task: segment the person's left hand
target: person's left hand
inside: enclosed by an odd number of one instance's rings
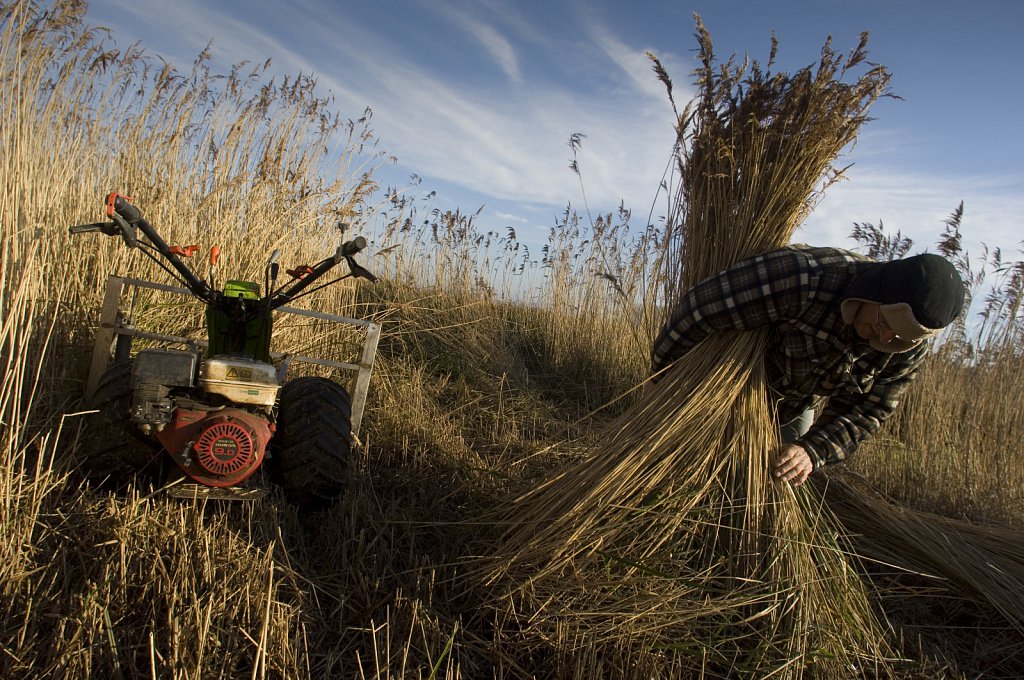
[[[794,486],[798,486],[806,481],[808,477],[814,470],[813,462],[805,449],[797,444],[788,444],[783,447],[773,463],[772,470],[773,476],[780,481],[790,481]]]

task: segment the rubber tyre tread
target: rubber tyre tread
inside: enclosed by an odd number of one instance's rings
[[[302,510],[319,510],[330,506],[341,497],[347,485],[349,455],[352,447],[351,420],[351,399],[346,389],[341,385],[328,379],[314,376],[303,376],[287,382],[281,389],[275,435],[271,441],[272,453],[268,466],[272,481],[281,487],[287,500]]]
[[[85,439],[81,448],[82,470],[88,479],[97,483],[120,485],[127,481],[152,463],[162,449],[159,443],[143,434],[130,420],[132,360],[112,364],[101,376],[92,400],[99,412],[88,416],[85,426]]]

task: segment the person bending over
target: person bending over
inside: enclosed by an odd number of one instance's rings
[[[765,360],[770,389],[775,399],[783,443],[771,466],[775,478],[799,485],[821,467],[844,460],[892,414],[925,357],[931,339],[958,317],[964,303],[965,287],[954,266],[941,256],[926,253],[888,262],[877,262],[846,249],[791,245],[744,260],[690,288],[657,337],[652,348],[652,378],[707,337],[720,332],[769,328],[769,337]]]

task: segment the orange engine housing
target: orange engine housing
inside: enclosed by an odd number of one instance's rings
[[[275,429],[265,418],[241,409],[228,408],[210,412],[176,407],[171,424],[154,434],[185,474],[190,478],[204,485],[214,487],[226,487],[239,484],[254,474],[263,462],[267,445]]]

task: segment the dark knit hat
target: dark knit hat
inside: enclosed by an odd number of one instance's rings
[[[879,303],[881,313],[892,330],[898,335],[898,339],[884,347],[885,351],[906,351],[953,322],[961,311],[965,297],[965,288],[962,280],[955,268],[947,259],[934,254],[926,253],[898,260],[876,263],[865,270],[850,284],[841,303],[844,320],[850,323],[861,303],[865,301]]]

